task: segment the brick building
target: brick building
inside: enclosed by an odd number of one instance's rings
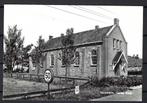
[[[70,69],[70,73],[69,71],[71,77],[86,77],[95,75],[99,77],[99,78],[111,76],[116,76],[127,75],[127,67],[128,63],[127,58],[127,43],[120,28],[119,23],[119,21],[116,17],[114,20],[114,24],[110,26],[99,28],[99,26],[95,26],[94,30],[89,30],[73,34],[74,36],[74,46],[76,46],[77,47],[76,52],[77,60],[75,64],[71,65]],[[43,53],[46,57],[44,61],[42,61],[44,67],[40,69],[39,73],[42,74],[46,68],[52,69],[53,70],[55,75],[62,76],[66,75],[65,74],[65,68],[62,64],[62,60],[57,59],[61,53],[61,37],[53,38],[51,35],[46,43],[46,48]],[[34,70],[30,70],[30,73],[36,73],[37,69],[32,69]]]

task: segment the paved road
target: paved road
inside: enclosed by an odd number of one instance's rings
[[[90,101],[142,101],[142,88],[138,88],[140,89],[128,90],[127,92],[119,93],[121,94],[116,94],[104,97],[97,99],[93,99]]]

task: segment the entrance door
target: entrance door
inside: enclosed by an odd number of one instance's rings
[[[120,76],[121,75],[120,71],[122,66],[122,60],[120,58],[120,60],[117,64],[114,70],[116,76]]]

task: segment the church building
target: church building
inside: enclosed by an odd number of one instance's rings
[[[95,28],[91,30],[88,30],[73,34],[74,38],[74,46],[76,46],[76,55],[77,59],[75,63],[71,65],[69,72],[70,77],[84,77],[82,78],[93,76],[97,76],[100,78],[106,77],[127,76],[127,69],[128,65],[127,54],[127,42],[119,25],[119,21],[116,17],[114,20],[114,24],[110,26],[104,27],[95,26]],[[58,59],[61,53],[61,37],[53,38],[51,35],[46,43],[46,49],[42,53],[46,56],[43,62],[43,66],[44,67],[39,70],[39,74],[43,74],[46,68],[47,69],[51,69],[54,71],[54,75],[59,76],[65,76],[65,67],[62,63],[62,62],[63,61]],[[36,73],[36,69],[31,70],[30,68],[30,73]]]

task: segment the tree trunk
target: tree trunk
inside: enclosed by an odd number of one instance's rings
[[[22,73],[24,71],[23,68],[23,57],[22,60]]]
[[[70,68],[67,64],[65,68],[66,70],[65,75],[67,78],[65,79],[66,85],[68,81],[68,77],[70,76]]]
[[[36,64],[37,68],[37,75],[39,75],[40,67],[39,68],[39,63]]]
[[[66,69],[65,76],[68,77],[70,76],[70,68],[67,64],[65,68]]]
[[[39,74],[40,70],[39,63],[35,66],[37,66],[37,79],[39,82]]]

